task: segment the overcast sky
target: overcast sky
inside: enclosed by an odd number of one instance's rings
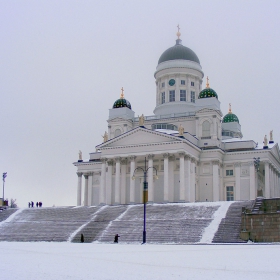
[[[232,110],[239,118],[244,138],[262,143],[264,135],[274,129],[274,139],[277,143],[280,138],[279,124],[280,44],[280,1],[226,1],[150,0],[132,1],[46,0],[22,1],[0,0],[0,46],[1,142],[0,172],[8,172],[5,187],[5,198],[16,198],[20,207],[26,207],[29,201],[42,201],[44,206],[76,205],[76,195],[77,181],[76,168],[72,163],[78,160],[78,151],[82,150],[84,160],[102,141],[102,135],[107,128],[108,111],[120,94],[120,88],[124,87],[125,98],[129,100],[136,115],[152,115],[156,101],[156,91],[154,74],[160,55],[168,48],[175,44],[177,27],[180,23],[183,44],[193,50],[199,57],[205,76],[209,76],[211,86],[218,94],[223,114],[228,113],[228,104],[232,103]]]

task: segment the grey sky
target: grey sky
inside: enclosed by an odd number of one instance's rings
[[[253,139],[261,145],[265,134],[273,129],[275,142],[280,140],[279,122],[277,113],[279,109],[280,21],[279,15],[280,1],[163,1],[60,1],[56,0],[40,1],[24,1],[0,0],[0,41],[1,145],[0,172],[8,172],[5,188],[5,197],[17,199],[20,207],[25,207],[30,200],[43,202],[45,206],[60,205],[76,205],[77,169],[71,164],[78,159],[78,151],[82,150],[84,159],[88,158],[88,153],[94,151],[96,145],[102,142],[102,135],[107,128],[108,110],[119,97],[121,86],[125,89],[125,96],[130,102],[136,114],[152,115],[155,104],[155,87],[154,72],[159,58],[163,51],[175,44],[178,23],[180,24],[183,44],[193,50],[199,57],[205,76],[209,76],[211,86],[218,94],[223,114],[227,114],[229,102],[240,121],[244,139]]]

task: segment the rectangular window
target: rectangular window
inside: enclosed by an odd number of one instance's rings
[[[194,103],[195,103],[195,92],[191,91],[191,102]]]
[[[233,176],[233,170],[226,170],[226,176]]]
[[[185,85],[185,80],[181,80],[181,85]]]
[[[161,100],[162,102],[161,101],[162,104],[165,103],[165,92],[162,92],[161,95]]]
[[[169,90],[169,102],[174,102],[175,100],[175,90],[171,90],[170,92]]]
[[[233,201],[234,199],[234,195],[233,186],[227,186],[226,189],[226,197],[227,201]]]
[[[165,82],[162,82],[162,88],[166,87],[165,86]]]
[[[186,90],[180,90],[180,101],[186,101]]]
[[[194,82],[191,82],[191,86],[194,86]]]

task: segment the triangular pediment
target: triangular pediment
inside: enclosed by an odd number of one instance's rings
[[[222,112],[220,110],[216,110],[209,108],[205,108],[201,109],[196,112],[196,115],[212,114],[218,113],[221,117],[222,116]]]
[[[280,159],[280,155],[279,146],[277,142],[272,148],[271,151],[274,156],[277,160],[279,163]]]
[[[184,139],[174,136],[165,133],[159,132],[144,128],[139,127],[134,129],[110,140],[96,147],[99,149],[110,147],[131,146],[135,146],[160,143],[174,142],[178,141],[182,141]]]

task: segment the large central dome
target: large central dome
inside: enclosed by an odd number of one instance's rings
[[[166,61],[175,60],[187,60],[197,62],[199,65],[200,63],[200,62],[196,54],[189,48],[182,45],[180,39],[177,39],[176,41],[176,45],[172,47],[171,47],[165,51],[163,53],[160,57],[158,63],[159,64]]]

